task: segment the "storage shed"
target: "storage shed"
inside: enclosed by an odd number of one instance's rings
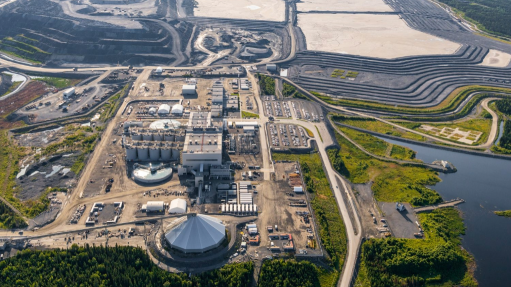
[[[169,213],[176,214],[186,213],[187,209],[187,204],[186,200],[179,198],[172,200],[170,205],[169,212]]]

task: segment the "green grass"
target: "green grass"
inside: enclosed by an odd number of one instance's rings
[[[373,181],[372,189],[376,200],[386,202],[408,202],[415,206],[422,206],[437,203],[441,201],[440,195],[435,191],[426,187],[435,184],[440,181],[437,172],[431,170],[423,167],[405,165],[379,160],[364,153],[336,132],[336,138],[340,146],[340,150],[329,150],[330,161],[339,163],[334,165],[334,168],[355,184]],[[375,137],[369,135],[365,140],[372,141],[377,141]]]
[[[331,119],[335,122],[339,122],[350,126],[357,127],[363,129],[380,133],[394,136],[417,141],[427,141],[424,137],[419,135],[399,129],[391,125],[372,119],[363,118],[355,117],[346,117],[337,115],[333,115]]]
[[[316,125],[315,127],[320,138],[321,142],[323,142],[323,140],[320,132],[319,131],[318,127]]]
[[[25,60],[33,64],[42,64],[42,62],[25,56],[0,48],[0,52],[1,52],[8,55]]]
[[[351,139],[356,142],[369,152],[378,156],[384,157],[388,157],[401,160],[419,161],[415,159],[415,152],[408,148],[397,145],[393,145],[385,141],[375,137],[369,134],[360,132],[359,131],[341,126],[338,125],[338,128]],[[389,148],[391,153],[388,154]]]
[[[21,83],[24,83],[21,81],[16,81],[18,82],[13,82],[12,84],[6,92],[2,95],[0,97],[2,97],[9,94],[17,89]]]
[[[337,272],[340,272],[344,262],[346,254],[347,246],[346,232],[344,222],[340,215],[336,200],[333,194],[323,168],[320,156],[318,153],[300,155],[296,154],[273,153],[273,159],[277,161],[284,160],[299,161],[302,168],[305,183],[312,199],[311,205],[318,223],[320,236],[323,244],[331,259],[332,264]]]
[[[246,111],[242,111],[242,118],[259,118],[259,115],[257,114]]]
[[[61,89],[73,86],[80,82],[82,80],[78,79],[59,78],[55,77],[42,77],[44,78],[39,78],[33,79],[37,81],[43,82],[58,89]]]
[[[492,119],[470,119],[465,121],[450,123],[424,123],[424,125],[432,126],[441,129],[445,127],[453,129],[459,128],[465,131],[469,130],[474,131],[482,132],[482,134],[479,138],[473,145],[484,143],[488,140],[488,137],[491,129]],[[438,137],[444,139],[454,142],[460,143],[456,140],[440,136],[436,136],[434,132],[430,132],[419,128],[423,124],[418,123],[400,122],[395,123],[405,127]]]
[[[129,84],[128,84],[123,87],[123,89],[110,98],[103,106],[103,107],[102,111],[100,115],[100,119],[104,122],[105,122],[112,117],[117,109],[120,105],[122,101],[123,100],[121,100],[129,86]]]
[[[368,282],[370,285],[355,285],[358,286],[478,286],[471,272],[474,260],[466,251],[461,249],[459,245],[461,241],[460,236],[464,234],[465,230],[462,219],[458,211],[452,208],[434,210],[429,213],[422,213],[418,215],[425,233],[425,239],[371,239],[365,242],[362,247],[362,256],[361,268],[357,282]]]
[[[507,210],[505,211],[494,211],[495,214],[499,216],[510,217],[511,217],[511,210]]]

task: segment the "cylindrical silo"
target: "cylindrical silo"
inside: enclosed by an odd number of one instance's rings
[[[159,132],[157,132],[153,134],[153,137],[154,141],[163,141],[163,134]]]
[[[139,133],[135,131],[131,133],[131,136],[132,140],[138,141],[142,140],[142,135]]]
[[[151,141],[153,140],[153,136],[152,133],[147,132],[143,134],[142,137],[144,141]]]
[[[137,147],[137,151],[138,159],[141,161],[148,161],[149,159],[149,148],[147,146],[143,145]]]
[[[176,133],[175,137],[175,141],[184,141],[185,139],[185,134],[183,132],[180,132]]]
[[[153,146],[149,149],[150,159],[152,161],[159,161],[160,157],[160,147],[158,146]]]
[[[172,153],[171,151],[172,156],[172,160],[179,160],[180,156],[180,150],[178,149],[172,149]]]
[[[167,141],[173,141],[175,140],[175,136],[173,132],[166,132],[164,136],[164,140]]]
[[[171,161],[172,157],[171,156],[171,149],[168,147],[162,147],[161,152],[161,160],[164,161]]]
[[[137,159],[137,150],[134,146],[128,145],[126,147],[126,160],[129,161],[133,161]]]

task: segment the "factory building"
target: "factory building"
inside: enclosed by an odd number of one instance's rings
[[[185,253],[202,253],[220,246],[226,237],[225,225],[220,220],[213,217],[199,214],[189,214],[188,216],[182,217],[170,224],[166,233],[165,234],[165,238],[171,247]]]
[[[211,113],[201,112],[192,112],[189,119],[182,155],[182,165],[190,172],[192,169],[199,170],[202,163],[203,167],[208,168],[212,165],[221,165],[222,161],[222,124],[214,125],[211,119]]]
[[[196,93],[196,85],[194,84],[187,84],[182,86],[182,95],[195,95]]]
[[[223,105],[221,104],[217,104],[213,103],[213,105],[211,107],[211,113],[212,117],[222,117],[223,113]]]

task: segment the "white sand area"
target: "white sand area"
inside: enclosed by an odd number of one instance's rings
[[[335,0],[303,0],[297,3],[297,10],[302,12],[315,11],[330,11],[371,12],[393,12],[392,8],[386,4],[381,0],[345,0],[341,1]]]
[[[194,9],[194,16],[202,17],[225,18],[254,20],[277,21],[285,21],[285,2],[282,0],[239,0],[235,1],[227,0],[197,0],[198,4],[198,7]]]
[[[307,50],[312,50],[381,58],[389,59],[410,56],[446,54],[454,54],[462,45],[409,28],[397,15],[341,14],[298,14],[298,25],[302,30],[306,38]]]
[[[510,64],[511,60],[511,55],[500,51],[491,49],[483,60],[483,62],[479,64],[479,65],[491,67],[502,67],[500,68],[506,67]]]

